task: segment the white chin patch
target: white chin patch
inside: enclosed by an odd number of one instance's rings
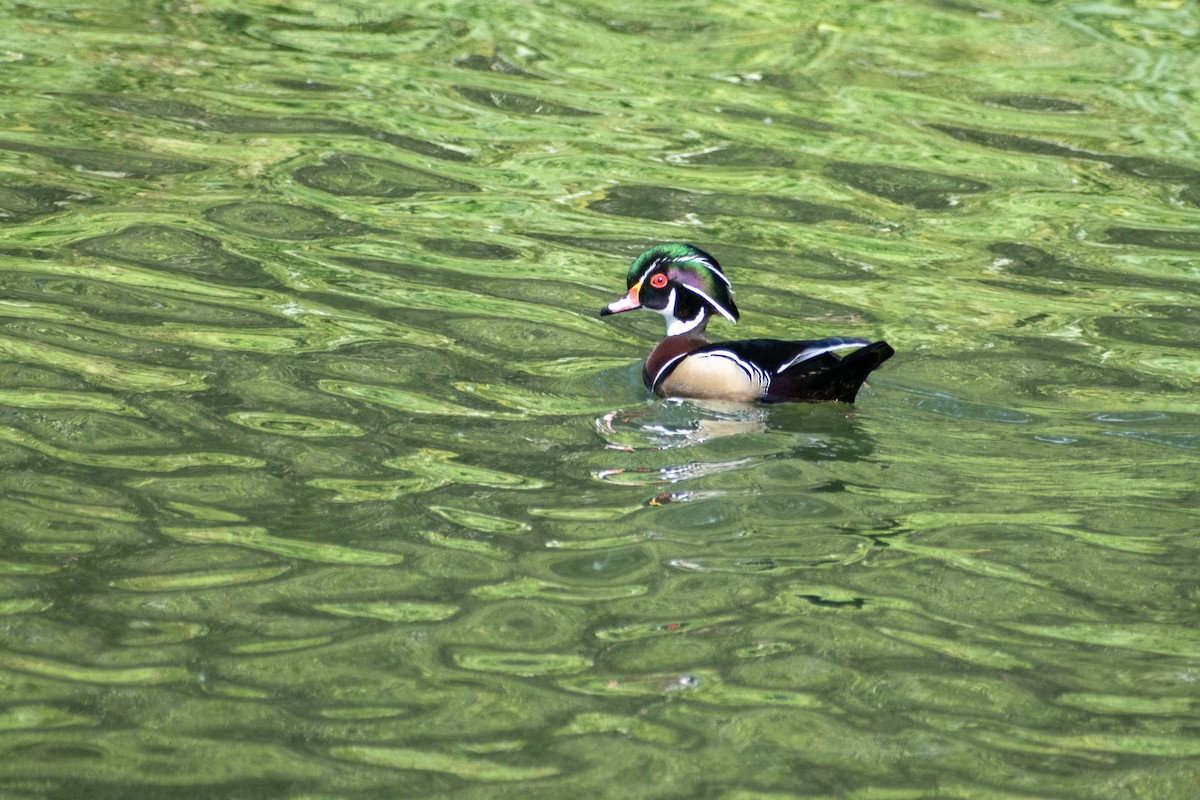
[[[667,296],[667,305],[663,308],[654,309],[662,315],[662,319],[667,320],[667,336],[678,336],[683,333],[693,330],[704,321],[705,313],[703,307],[694,319],[676,319],[674,312],[674,303],[677,289],[671,288],[671,294]]]
[[[684,334],[693,330],[699,326],[705,319],[705,312],[701,311],[694,319],[688,320],[681,320],[670,317],[667,318],[667,335],[670,336]]]
[[[705,320],[706,312],[702,309],[695,318],[688,320],[680,320],[675,317],[675,308],[677,296],[676,289],[672,288],[667,305],[662,309],[657,311],[666,319],[666,336],[680,335],[688,332],[699,326]]]

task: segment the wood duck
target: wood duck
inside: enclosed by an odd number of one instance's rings
[[[895,353],[885,341],[849,338],[791,341],[764,339],[711,343],[706,335],[706,323],[716,314],[736,323],[740,315],[732,298],[730,283],[713,257],[690,244],[676,243],[653,246],[635,258],[627,275],[628,294],[600,310],[601,316],[642,308],[660,312],[666,321],[666,336],[649,355],[642,372],[646,387],[660,396],[744,402],[853,402],[867,375]],[[858,348],[842,358],[834,352],[849,348]]]

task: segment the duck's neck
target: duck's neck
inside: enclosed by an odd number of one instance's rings
[[[692,319],[680,319],[671,314],[664,314],[666,321],[666,337],[687,335],[692,338],[705,339],[706,335],[705,331],[709,315],[708,309],[701,308]]]

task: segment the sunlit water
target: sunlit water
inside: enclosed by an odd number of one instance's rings
[[[1193,3],[658,3],[104,2],[8,4],[0,19],[0,778],[6,798],[532,797],[1191,798],[1200,782],[1200,634],[1197,630],[1200,164],[1196,157],[1199,12]],[[596,316],[620,292],[629,260],[648,243],[691,240],[719,257],[735,284],[742,325],[713,324],[716,336],[884,337],[898,349],[854,406],[712,407],[647,398],[637,365],[662,332],[657,315]]]

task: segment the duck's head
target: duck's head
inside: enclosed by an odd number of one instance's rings
[[[718,314],[733,322],[738,321],[739,313],[733,300],[729,282],[712,256],[692,245],[679,243],[657,245],[643,252],[633,261],[627,276],[628,294],[600,310],[602,316],[640,308],[656,311],[665,317],[668,336],[703,330],[710,316]]]

